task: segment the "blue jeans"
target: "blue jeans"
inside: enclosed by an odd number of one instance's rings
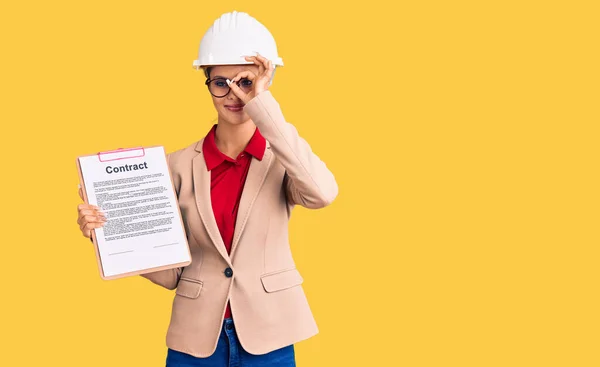
[[[166,367],[296,367],[294,346],[290,345],[263,355],[254,355],[247,352],[243,349],[237,337],[234,324],[232,319],[229,318],[224,320],[222,329],[215,352],[210,357],[204,358],[198,358],[185,353],[169,349],[167,354]]]

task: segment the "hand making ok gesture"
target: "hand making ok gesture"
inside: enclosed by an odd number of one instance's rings
[[[248,56],[244,58],[248,61],[251,61],[259,67],[258,75],[251,71],[247,70],[239,73],[231,80],[226,81],[234,94],[244,102],[245,104],[262,92],[268,89],[271,80],[275,69],[271,61],[262,56],[257,53],[257,56]],[[247,79],[251,81],[253,86],[252,90],[246,94],[237,84],[241,79]]]

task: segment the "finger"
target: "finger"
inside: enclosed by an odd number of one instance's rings
[[[78,193],[81,199],[84,200],[83,193],[83,191],[80,184],[79,187]]]
[[[101,227],[105,226],[106,222],[100,222],[90,221],[88,222],[84,222],[80,227],[81,230],[83,231],[87,229],[101,228]]]
[[[98,206],[84,203],[82,203],[77,206],[78,210],[82,210],[87,209],[93,210],[102,211]]]
[[[83,209],[79,210],[79,217],[83,216],[84,215],[95,215],[106,216],[106,214],[104,212],[93,209]]]
[[[82,233],[85,237],[89,238],[93,229],[101,228],[104,224],[92,223],[88,223],[87,225],[82,228]]]
[[[90,232],[91,230],[100,228],[104,226],[106,224],[102,223],[86,223],[85,225],[81,227],[81,230],[85,237],[89,237],[90,236]]]
[[[231,82],[237,83],[240,79],[245,78],[246,78],[253,81],[254,80],[257,78],[257,75],[253,73],[253,72],[249,70],[246,70],[239,73],[232,79],[231,78]]]
[[[95,211],[89,212],[83,213],[79,216],[77,220],[78,224],[84,224],[87,222],[105,222],[108,220],[106,215],[102,213],[94,212]]]
[[[85,224],[90,222],[95,223],[103,223],[107,221],[107,219],[105,216],[90,214],[86,215],[84,215],[78,218],[77,222],[80,226],[85,225]]]
[[[260,73],[262,77],[263,74],[265,78],[268,82],[267,81],[267,85],[272,79],[275,68],[271,60],[268,59],[264,57],[257,53],[256,60],[260,61],[261,65],[259,68],[264,71]]]
[[[266,58],[257,53],[257,57],[256,55],[257,60],[261,62],[264,68],[267,70],[269,69],[269,66],[270,60],[269,60]]]
[[[263,74],[264,73],[266,69],[264,63],[259,60],[256,56],[250,56],[245,58],[247,59],[245,60],[253,62],[254,64],[258,65],[259,69],[259,75]]]
[[[91,216],[103,218],[107,219],[107,215],[104,212],[92,209],[82,209],[78,211],[78,223],[86,216]]]
[[[248,97],[246,93],[242,91],[236,83],[231,81],[227,79],[227,82],[232,92],[240,99],[245,102],[247,101]]]
[[[94,221],[90,221],[88,220],[82,219],[79,224],[80,229],[82,232],[85,231],[86,227],[89,225],[94,225],[98,223]]]

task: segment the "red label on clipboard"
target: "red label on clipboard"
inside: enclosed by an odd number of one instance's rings
[[[122,148],[115,150],[96,153],[100,162],[107,162],[111,161],[127,159],[143,157],[145,156],[145,150],[142,146],[138,148],[132,148],[122,149]]]

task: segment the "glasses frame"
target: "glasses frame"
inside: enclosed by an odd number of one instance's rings
[[[222,80],[226,82],[227,78],[219,77],[218,77],[210,79],[209,77],[205,82],[205,86],[206,85],[208,89],[210,94],[216,98],[223,98],[227,96],[231,91],[231,89],[228,85],[228,91],[225,95],[221,96],[218,96],[212,93],[212,92],[209,85],[210,83],[216,80]],[[236,82],[236,83],[239,87],[241,83],[246,80],[251,80],[246,78],[243,78]]]

